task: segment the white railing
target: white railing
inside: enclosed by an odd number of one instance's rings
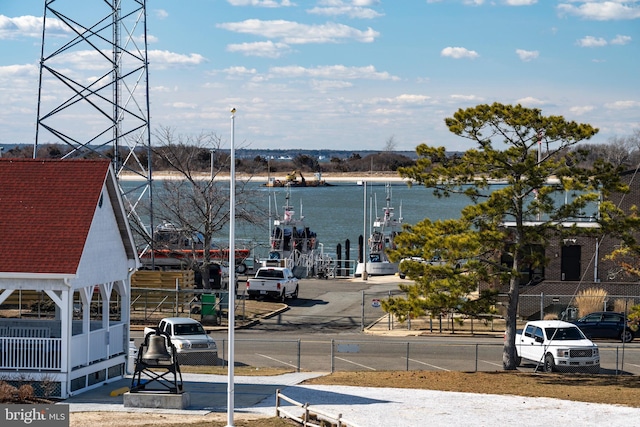
[[[61,370],[61,352],[62,340],[59,338],[28,338],[6,337],[0,337],[0,369],[33,370]]]
[[[358,427],[356,424],[343,418],[341,414],[335,415],[312,407],[307,403],[303,404],[292,399],[281,393],[279,389],[276,392],[276,417],[289,418],[297,422],[306,427],[321,427],[326,425],[330,425],[340,427]],[[291,403],[294,408],[298,408],[296,413],[290,411],[280,404],[282,400]]]

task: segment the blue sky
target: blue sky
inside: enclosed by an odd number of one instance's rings
[[[611,138],[627,136],[640,127],[640,1],[526,0],[187,0],[147,0],[150,73],[151,128],[169,127],[182,136],[214,131],[229,143],[229,108],[236,107],[235,136],[239,146],[254,148],[281,148],[357,150],[383,150],[391,137],[399,150],[413,150],[420,142],[461,151],[472,147],[469,141],[451,134],[443,122],[458,109],[496,102],[540,108],[544,115],[557,115],[601,129],[592,142],[607,143]],[[0,0],[0,144],[34,141],[44,0]],[[103,0],[56,0],[60,8],[78,5],[103,4]],[[70,37],[62,32],[55,37]]]

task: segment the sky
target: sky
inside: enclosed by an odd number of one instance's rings
[[[239,0],[146,0],[151,129],[167,128],[182,136],[212,133],[220,136],[223,146],[230,144],[230,109],[235,107],[234,136],[237,148],[285,149],[385,150],[390,144],[397,150],[413,150],[421,143],[462,151],[474,147],[472,142],[449,132],[444,121],[458,110],[495,102],[541,109],[543,115],[560,115],[569,120],[593,125],[601,130],[591,141],[604,144],[616,137],[630,136],[640,125],[640,0]],[[0,144],[33,143],[36,130],[44,0],[0,0]],[[92,17],[84,20],[83,6],[103,7],[106,0],[55,0],[55,8],[72,11],[80,24],[93,25]],[[56,31],[54,16],[47,16],[46,46],[70,39],[69,31]],[[70,73],[87,65],[80,50],[58,64]],[[42,100],[57,96],[43,85]],[[73,129],[87,122],[76,119]]]

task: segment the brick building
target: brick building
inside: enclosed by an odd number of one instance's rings
[[[553,313],[571,318],[577,315],[573,307],[575,296],[580,292],[590,288],[600,288],[605,290],[608,296],[603,309],[612,311],[614,300],[624,300],[628,306],[640,303],[640,283],[637,277],[629,277],[613,261],[605,259],[620,243],[619,239],[601,235],[596,237],[583,234],[580,230],[599,228],[595,215],[595,205],[589,215],[573,223],[566,223],[567,227],[575,224],[577,228],[575,235],[551,238],[544,250],[548,263],[544,268],[532,270],[523,269],[520,289],[519,316],[525,319],[538,319],[547,314]],[[628,213],[633,206],[640,206],[640,176],[636,176],[635,171],[630,171],[622,175],[623,180],[630,185],[630,192],[626,194],[614,194],[609,199]]]

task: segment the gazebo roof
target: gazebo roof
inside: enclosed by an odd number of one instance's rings
[[[103,186],[110,170],[110,162],[106,160],[55,160],[2,158],[0,162],[0,272],[8,273],[63,274],[76,274],[95,211],[100,201]]]

